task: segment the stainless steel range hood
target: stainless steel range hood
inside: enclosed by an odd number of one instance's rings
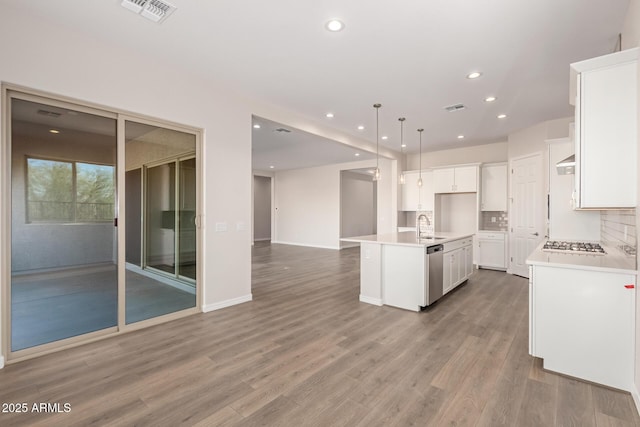
[[[575,154],[574,154],[566,158],[556,164],[557,171],[559,175],[566,175],[575,173]]]

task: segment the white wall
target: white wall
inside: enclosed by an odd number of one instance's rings
[[[271,200],[271,191],[272,177],[267,177],[254,175],[254,183],[253,187],[254,201],[253,208],[254,240],[271,240],[271,215],[272,211]]]
[[[340,237],[349,237],[376,234],[376,186],[371,177],[363,174],[349,171],[341,171],[341,230]]]
[[[477,214],[478,210],[477,201],[477,193],[461,193],[457,194],[437,194],[435,197],[435,232],[476,233],[477,227]]]
[[[500,142],[489,144],[457,148],[430,152],[423,152],[422,157],[422,168],[424,169],[432,167],[479,162],[485,163],[506,161],[508,151],[507,146],[507,142]],[[419,154],[409,154],[406,163],[407,170],[418,170],[420,165]]]
[[[336,249],[340,249],[340,171],[345,170],[375,167],[375,160],[345,163],[318,167],[275,172],[275,210],[276,232],[271,242]],[[394,161],[380,158],[380,165],[382,180],[377,183],[377,227],[378,233],[392,232],[397,222],[397,204],[393,203],[396,195],[397,180],[394,174]]]
[[[600,211],[581,211],[573,209],[572,200],[572,195],[575,188],[575,175],[559,175],[554,165],[576,152],[574,142],[568,139],[549,141],[549,168],[548,172],[550,203],[550,210],[549,214],[550,220],[548,233],[550,240],[600,241]]]
[[[171,63],[153,59],[123,46],[118,46],[102,39],[92,39],[71,29],[51,24],[45,17],[30,14],[14,9],[11,4],[3,4],[0,16],[0,81],[64,96],[68,98],[166,120],[203,129],[202,171],[203,179],[203,308],[209,310],[251,299],[251,230],[252,226],[251,119],[253,114],[367,150],[372,151],[372,143],[330,128],[292,112],[241,96],[215,81],[215,76],[206,77]],[[8,267],[4,262],[6,249],[0,246],[0,277],[6,277]],[[228,222],[228,232],[214,232],[216,222]],[[381,148],[381,152],[395,158],[395,152]],[[0,241],[6,241],[8,230],[3,229]],[[55,50],[43,40],[55,40]],[[3,195],[9,178],[3,176]],[[0,209],[4,224],[7,213]],[[387,214],[384,221],[396,220]],[[2,104],[0,114],[4,118],[5,110]],[[387,193],[397,195],[391,188]],[[6,152],[0,149],[0,157]]]

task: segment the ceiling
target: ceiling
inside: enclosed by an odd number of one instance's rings
[[[252,147],[253,169],[266,171],[273,170],[282,170],[313,167],[322,165],[376,159],[375,153],[365,151],[288,126],[255,116],[253,120],[254,127],[252,131]]]
[[[266,2],[242,0],[201,1],[170,0],[178,9],[162,24],[153,23],[120,6],[120,0],[87,1],[83,0],[11,0],[12,7],[24,9],[94,38],[171,62],[205,76],[214,76],[219,83],[250,96],[375,143],[375,103],[380,103],[380,135],[389,137],[379,142],[394,150],[400,149],[398,117],[406,117],[405,133],[408,152],[418,152],[417,128],[425,128],[423,143],[424,151],[504,141],[510,133],[540,122],[573,114],[569,102],[569,63],[612,52],[622,27],[629,0],[540,0],[532,1],[492,0],[373,1],[359,0],[273,0]],[[324,28],[330,18],[338,18],[346,24],[343,30],[333,34]],[[462,102],[466,109],[448,113],[443,107]],[[269,138],[275,150],[287,140]],[[473,70],[483,74],[473,81],[465,76]],[[259,135],[254,131],[254,139],[264,151]],[[498,98],[489,104],[483,100],[490,95]],[[331,119],[324,117],[329,111],[335,115]],[[507,114],[506,118],[498,119],[497,114]]]

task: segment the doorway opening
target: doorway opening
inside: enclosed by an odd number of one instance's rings
[[[272,235],[272,178],[268,176],[254,175],[253,179],[253,241],[271,241]]]

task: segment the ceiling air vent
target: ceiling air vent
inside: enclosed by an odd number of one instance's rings
[[[62,114],[62,113],[46,110],[39,109],[37,112],[37,114],[49,117],[56,118],[60,117]]]
[[[279,132],[290,133],[291,131],[285,128],[276,128],[275,131]]]
[[[126,8],[136,13],[140,14],[144,17],[152,21],[159,23],[163,21],[175,10],[176,7],[164,1],[158,0],[122,0],[121,5]]]
[[[463,110],[467,108],[462,104],[455,104],[443,108],[449,112],[453,112]]]

